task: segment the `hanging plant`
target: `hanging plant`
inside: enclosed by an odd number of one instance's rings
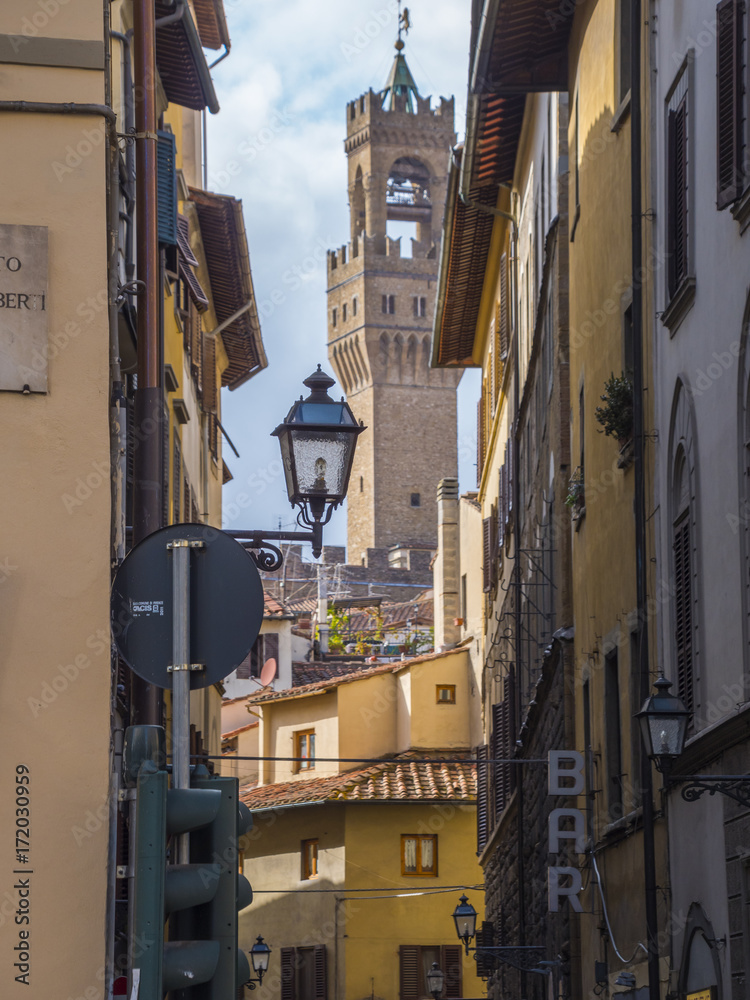
[[[568,492],[565,498],[565,503],[571,510],[574,515],[578,515],[584,506],[585,494],[584,479],[582,471],[579,466],[570,478],[568,486]]]
[[[605,382],[605,391],[600,398],[605,405],[596,407],[595,414],[597,420],[602,426],[604,435],[615,437],[622,445],[632,437],[633,431],[633,389],[632,376],[630,372],[624,372],[619,376],[612,375]]]

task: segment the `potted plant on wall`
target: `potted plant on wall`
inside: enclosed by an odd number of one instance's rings
[[[583,515],[585,511],[585,496],[584,477],[582,469],[579,466],[573,473],[569,481],[567,494],[564,502],[570,509],[573,520],[578,521]]]
[[[603,434],[616,438],[620,447],[620,454],[617,465],[622,469],[631,463],[633,455],[633,389],[632,374],[628,371],[616,377],[613,372],[604,385],[605,392],[599,397],[605,405],[596,407],[595,414],[597,421],[601,424]]]

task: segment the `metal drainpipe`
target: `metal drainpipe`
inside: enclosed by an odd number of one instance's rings
[[[127,222],[125,254],[125,264],[126,284],[133,280],[135,269],[133,250],[134,215],[135,199],[135,154],[134,141],[127,141],[125,149],[126,171],[128,180],[127,195]],[[122,42],[124,49],[123,59],[124,77],[124,118],[125,132],[129,134],[135,131],[134,121],[133,90],[131,59],[131,41],[133,32],[131,28],[125,34],[110,29],[109,36]]]
[[[160,298],[161,292],[158,242],[156,181],[157,175],[155,25],[153,0],[133,0],[133,34],[137,196],[136,202],[137,276],[140,286],[137,320],[137,387],[135,397],[135,447],[133,539],[135,544],[161,527],[163,397],[160,358]],[[162,724],[162,699],[160,690],[131,674],[131,724]]]
[[[641,134],[642,124],[641,95],[641,1],[633,0],[631,11],[631,199],[633,374],[634,486],[637,611],[639,627],[638,647],[641,697],[645,699],[650,687],[649,650],[647,604],[647,553],[645,487],[645,417],[643,397],[644,390],[642,228]],[[653,792],[651,763],[646,754],[641,754],[641,770],[644,868],[649,1000],[660,1000],[660,987]]]

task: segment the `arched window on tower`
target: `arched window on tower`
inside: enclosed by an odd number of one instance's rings
[[[390,168],[386,189],[387,235],[392,238],[406,237],[401,247],[401,257],[412,257],[410,239],[414,238],[421,243],[432,244],[432,205],[430,195],[430,169],[416,157],[399,157]]]

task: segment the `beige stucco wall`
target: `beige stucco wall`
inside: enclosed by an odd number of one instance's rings
[[[337,709],[337,695],[335,690],[308,697],[298,697],[288,701],[272,702],[259,708],[262,715],[260,741],[265,756],[282,757],[294,757],[294,735],[296,731],[314,729],[316,738],[315,751],[316,758],[339,756]],[[309,777],[319,777],[337,770],[336,764],[319,764],[313,769],[298,772],[294,763],[268,761],[264,766],[264,783],[281,782],[291,780],[304,780]]]
[[[395,723],[396,719],[395,702],[398,693],[394,676],[389,673],[350,684],[343,684],[338,688],[339,711],[339,743],[341,756],[345,758],[357,756],[376,757],[392,751],[396,738]],[[343,765],[347,767],[357,765]]]
[[[49,392],[45,394],[0,393],[2,476],[0,507],[5,528],[0,546],[0,706],[0,750],[7,766],[0,827],[0,990],[4,997],[103,997],[107,883],[110,659],[109,654],[109,396],[104,143],[102,117],[0,113],[3,140],[0,146],[0,223],[48,227]],[[0,66],[0,100],[101,102],[104,92],[102,71],[6,65]],[[46,15],[38,2],[25,1],[0,6],[0,33],[22,33],[25,18],[45,19],[37,31],[46,37],[102,39],[102,7],[98,0],[78,0]],[[17,945],[24,940],[31,944],[28,985],[16,980]],[[30,805],[16,806],[15,775],[26,767]],[[30,850],[16,834],[16,819],[30,819]],[[87,136],[91,137],[84,155],[69,157]],[[66,165],[66,156],[74,166],[55,174],[55,163]],[[31,45],[19,48],[20,60]]]
[[[469,746],[470,693],[469,686],[469,658],[466,650],[462,649],[442,656],[416,663],[408,668],[411,706],[408,720],[409,746],[399,746],[400,750],[411,748],[465,748]],[[456,685],[456,704],[438,703],[436,699],[436,686],[441,684]]]

